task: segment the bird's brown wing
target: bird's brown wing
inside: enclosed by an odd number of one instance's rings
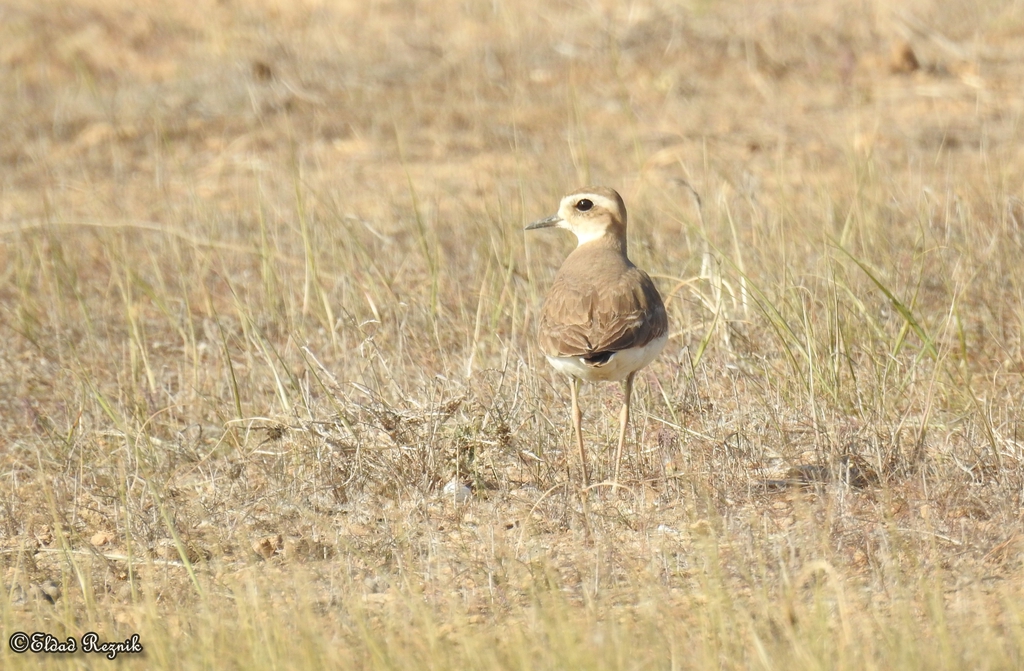
[[[648,275],[637,267],[631,267],[609,282],[574,282],[558,277],[552,287],[542,311],[540,331],[540,346],[546,354],[554,356],[586,356],[605,351],[617,351],[645,345],[665,334],[668,327],[666,310],[659,293]]]

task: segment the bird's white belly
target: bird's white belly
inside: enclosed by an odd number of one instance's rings
[[[617,381],[625,379],[628,375],[648,365],[663,349],[667,341],[667,333],[644,346],[618,351],[604,364],[599,366],[589,365],[580,357],[568,357],[546,356],[549,363],[558,371],[586,381]]]

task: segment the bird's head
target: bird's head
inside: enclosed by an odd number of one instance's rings
[[[621,241],[624,247],[627,215],[623,200],[615,190],[605,187],[584,187],[562,198],[557,214],[531,223],[526,230],[554,227],[569,229],[577,236],[579,246],[609,236]]]

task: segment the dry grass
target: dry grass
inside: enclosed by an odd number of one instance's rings
[[[1023,18],[1020,6],[997,2],[819,3],[517,3],[480,1],[291,3],[23,2],[0,6],[0,612],[4,669],[54,665],[108,668],[105,658],[13,655],[5,641],[16,630],[121,640],[137,632],[147,652],[132,668],[1019,668],[1024,662],[1024,438],[1020,438],[1024,363]],[[596,488],[585,507],[577,493],[566,383],[546,367],[532,340],[540,298],[572,242],[559,234],[524,236],[522,225],[552,211],[562,193],[587,182],[618,187],[631,210],[631,253],[668,295],[673,334],[665,353],[637,382],[634,444],[623,463],[627,491]],[[608,476],[619,397],[611,386],[585,388],[585,427],[599,478]],[[471,500],[457,503],[442,488],[455,478],[472,486]]]

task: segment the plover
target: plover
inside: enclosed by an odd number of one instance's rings
[[[577,236],[578,246],[565,260],[557,273],[542,309],[538,342],[550,365],[571,377],[573,423],[582,467],[584,487],[589,486],[589,474],[582,436],[582,417],[578,397],[581,381],[622,381],[624,395],[613,482],[618,483],[619,468],[629,419],[632,388],[635,373],[650,363],[664,348],[668,335],[667,314],[661,296],[648,274],[633,264],[628,258],[626,232],[627,213],[623,200],[615,190],[604,187],[586,187],[562,197],[557,214],[530,224],[526,230],[554,227],[569,229]]]

